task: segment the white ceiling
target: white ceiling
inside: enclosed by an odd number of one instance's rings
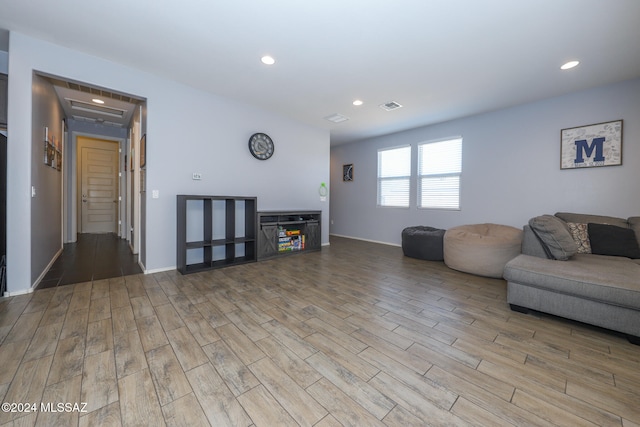
[[[135,0],[111,0],[107,2],[67,0],[0,0],[0,28],[13,30],[173,79],[204,90],[274,111],[314,126],[330,129],[332,145],[493,110],[640,76],[640,0],[307,0]],[[388,101],[396,101],[404,107],[387,113],[377,106]],[[560,65],[571,58],[582,61],[574,70],[560,71]],[[350,119],[337,125],[322,118],[337,113]],[[277,63],[269,68],[260,62],[261,55],[273,55]],[[360,108],[350,104],[357,98],[365,102]]]

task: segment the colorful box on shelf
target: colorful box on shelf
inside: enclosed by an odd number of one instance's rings
[[[286,237],[279,237],[278,246],[278,252],[295,251],[304,249],[304,242],[305,240],[304,235],[293,235]]]

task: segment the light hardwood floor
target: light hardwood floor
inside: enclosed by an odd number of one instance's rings
[[[441,263],[404,258],[400,248],[334,237],[330,246],[316,252],[185,276],[175,272],[131,276],[58,287],[0,300],[0,393],[3,402],[36,403],[38,412],[0,412],[0,425],[124,426],[332,426],[517,425],[599,425],[631,427],[640,425],[640,348],[613,333],[545,315],[526,315],[510,311],[506,302],[506,282],[454,272]],[[41,404],[78,403],[83,412],[41,412]]]

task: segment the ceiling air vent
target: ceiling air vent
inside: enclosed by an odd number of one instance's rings
[[[349,120],[349,118],[340,114],[336,113],[325,117],[323,118],[334,123],[340,123]]]
[[[129,103],[136,103],[141,100],[131,96],[113,92],[84,85],[55,78],[56,77],[49,77],[49,80],[55,85],[84,93],[88,93],[99,96]]]
[[[72,109],[85,112],[89,112],[117,118],[123,118],[126,111],[121,109],[103,106],[98,105],[68,98],[64,100],[68,101]]]
[[[389,101],[391,102],[383,103],[378,106],[386,111],[391,111],[402,107],[402,105],[394,101]]]
[[[123,128],[123,124],[105,120],[105,121],[102,122],[103,125],[108,126]]]
[[[97,119],[93,118],[89,118],[84,116],[73,115],[72,117],[74,120],[88,122],[94,123],[97,122]]]

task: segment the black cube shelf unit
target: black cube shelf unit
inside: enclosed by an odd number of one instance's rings
[[[257,197],[217,196],[189,195],[177,195],[177,269],[183,274],[189,273],[256,261]]]
[[[258,236],[258,260],[266,259],[279,256],[321,249],[321,211],[259,211],[258,216],[259,231]]]

